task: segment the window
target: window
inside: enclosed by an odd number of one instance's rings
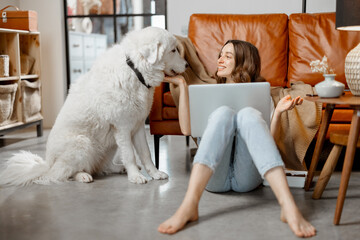
[[[69,88],[71,83],[74,83],[78,77],[90,69],[97,56],[115,43],[120,42],[124,35],[131,30],[141,29],[148,26],[155,26],[167,29],[166,8],[166,0],[64,0],[64,8],[66,40],[67,72],[67,83]]]

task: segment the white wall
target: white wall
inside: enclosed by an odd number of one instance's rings
[[[173,33],[179,35],[186,35],[190,15],[194,13],[214,13],[237,14],[248,14],[271,13],[284,13],[288,14],[295,13],[302,13],[302,0],[227,0],[180,0],[167,0],[168,12],[168,30]],[[335,4],[336,0],[307,0],[307,12],[328,12],[335,11]]]
[[[327,12],[335,12],[336,8],[336,0],[307,0],[307,5],[306,12],[310,13]]]
[[[20,8],[34,10],[38,13],[38,23],[39,31],[41,34],[41,70],[43,105],[44,127],[47,128],[52,127],[55,121],[56,117],[62,106],[65,100],[66,86],[65,44],[64,31],[63,1],[61,0],[20,0]]]
[[[1,0],[0,5],[0,9],[1,9],[7,6],[8,5],[13,5],[19,7],[19,0]],[[13,10],[13,8],[9,8],[9,10]]]

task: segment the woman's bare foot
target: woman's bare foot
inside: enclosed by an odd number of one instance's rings
[[[315,235],[316,235],[316,230],[314,226],[313,226],[306,220],[304,218],[298,209],[297,206],[292,203],[286,203],[288,204],[283,204],[281,207],[281,220],[289,225],[290,229],[293,231],[296,236],[301,237],[311,237]]]
[[[188,202],[183,202],[175,214],[161,224],[159,225],[158,230],[159,232],[169,234],[173,234],[180,230],[184,228],[185,225],[189,222],[195,221],[198,220],[198,204],[192,202],[186,203]]]

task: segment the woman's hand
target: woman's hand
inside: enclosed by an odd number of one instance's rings
[[[185,85],[185,86],[187,85],[185,80],[183,76],[182,75],[179,75],[175,76],[171,76],[173,77],[167,76],[164,77],[164,82],[172,83],[173,84],[181,86],[179,85]]]
[[[300,105],[303,103],[303,99],[299,96],[293,99],[292,100],[290,95],[288,95],[280,99],[280,100],[277,105],[275,111],[278,111],[276,112],[281,113],[285,111],[293,109],[296,105]]]
[[[276,142],[280,141],[279,140],[279,131],[280,117],[283,112],[293,109],[296,105],[300,105],[303,103],[303,99],[299,96],[293,99],[292,100],[290,95],[288,95],[280,99],[280,100],[277,105],[274,112],[270,127],[271,132]]]

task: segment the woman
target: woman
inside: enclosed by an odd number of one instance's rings
[[[296,236],[303,237],[310,237],[316,235],[316,230],[308,221],[304,219],[297,207],[288,186],[284,170],[284,165],[273,138],[277,136],[277,128],[282,112],[289,110],[302,103],[303,99],[299,97],[292,99],[289,95],[281,99],[273,111],[270,132],[259,111],[252,108],[245,108],[236,113],[228,107],[223,106],[214,111],[209,118],[208,123],[195,157],[187,191],[182,203],[174,215],[160,225],[157,230],[162,233],[172,234],[180,230],[190,221],[198,220],[198,207],[201,195],[205,189],[212,192],[224,192],[232,190],[239,192],[248,192],[258,187],[264,178],[268,181],[281,207],[281,220],[287,223]],[[264,81],[260,74],[261,67],[259,54],[257,48],[248,42],[236,40],[228,40],[222,48],[219,56],[216,77],[218,83],[234,83]],[[187,84],[182,76],[168,77],[164,80],[180,87],[179,105],[179,122],[184,135],[191,135],[188,91]]]

